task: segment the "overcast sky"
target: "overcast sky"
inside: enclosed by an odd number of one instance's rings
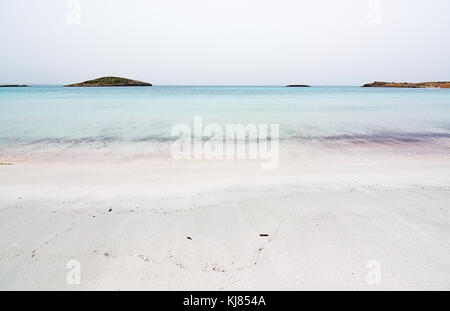
[[[0,83],[57,84],[76,82],[107,75],[123,76],[161,85],[280,85],[294,83],[303,83],[315,85],[357,85],[375,80],[406,81],[450,80],[450,0],[270,0],[158,0],[0,0]],[[77,2],[81,7],[78,15]]]

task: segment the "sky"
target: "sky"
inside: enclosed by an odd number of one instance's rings
[[[274,85],[297,84],[324,85],[358,85],[374,81],[408,81],[413,82],[450,80],[450,0],[270,0],[158,0],[0,0],[0,84],[12,83],[29,84],[67,84],[110,75],[127,77],[159,85]]]

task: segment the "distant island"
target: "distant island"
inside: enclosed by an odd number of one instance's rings
[[[27,85],[0,85],[0,87],[30,87]]]
[[[450,83],[449,81],[443,82],[431,82],[413,83],[401,82],[403,83],[387,82],[383,82],[377,81],[377,82],[366,84],[361,87],[382,87],[403,88],[450,88]]]
[[[311,87],[308,85],[297,84],[295,85],[288,85],[285,87]]]
[[[74,84],[66,85],[64,86],[67,87],[115,87],[138,86],[152,86],[152,84],[130,79],[118,77],[103,77],[96,79]]]

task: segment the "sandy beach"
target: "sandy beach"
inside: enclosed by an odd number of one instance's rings
[[[111,157],[52,161],[41,158],[32,160],[5,158],[0,159],[13,165],[0,165],[0,290],[61,290],[450,290],[450,157],[448,152],[417,152],[406,147],[374,148],[355,146],[344,149],[306,149],[293,155],[283,146],[279,169],[272,171],[261,171],[256,161],[177,161],[164,157],[123,159]],[[69,284],[67,263],[72,260],[80,263],[81,275],[79,284]],[[371,283],[369,276],[375,263],[379,269],[379,279]]]

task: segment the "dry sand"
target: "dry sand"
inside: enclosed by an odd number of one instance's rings
[[[442,290],[450,290],[450,158],[448,154],[368,151],[361,149],[344,152],[308,152],[295,156],[284,153],[278,170],[261,172],[256,161],[178,161],[161,158],[116,160],[108,158],[86,161],[54,161],[14,159],[0,159],[14,164],[0,167],[0,290],[135,290]],[[80,284],[68,284],[66,280],[69,260],[77,260],[81,266]],[[367,282],[368,274],[374,272],[371,262],[379,265],[379,282]]]

